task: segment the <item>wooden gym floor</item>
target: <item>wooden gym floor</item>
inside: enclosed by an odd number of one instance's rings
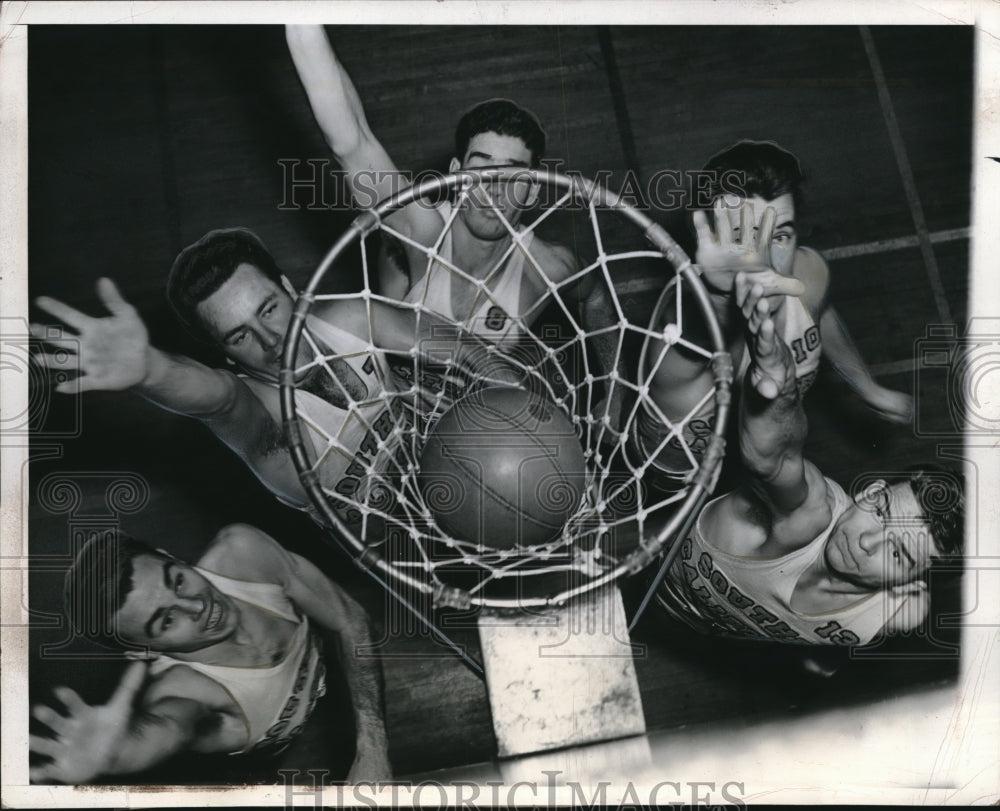
[[[949,422],[948,402],[914,369],[915,354],[929,324],[962,324],[966,315],[972,92],[972,29],[959,27],[773,27],[659,28],[367,26],[328,29],[363,98],[371,126],[401,168],[443,170],[451,153],[452,128],[461,112],[484,97],[509,96],[535,111],[548,129],[548,157],[589,176],[605,171],[613,189],[630,173],[645,184],[662,169],[696,170],[718,149],[744,137],[776,140],[799,156],[807,177],[800,243],[828,253],[834,303],[881,382],[918,395],[917,428],[888,426],[870,417],[845,385],[827,370],[807,400],[811,429],[808,454],[845,486],[861,470],[898,468],[936,456],[938,440],[923,434]],[[95,279],[110,275],[146,318],[154,344],[213,360],[174,326],[162,292],[167,269],[178,250],[211,228],[243,224],[260,233],[295,283],[302,283],[352,216],[345,210],[308,209],[300,189],[297,210],[286,209],[282,159],[322,159],[328,155],[295,76],[280,28],[260,27],[38,27],[30,31],[30,289],[96,312]],[[484,686],[469,670],[385,606],[383,595],[304,518],[278,506],[208,431],[127,394],[90,394],[78,402],[58,397],[46,402],[48,434],[36,436],[25,482],[30,492],[32,647],[29,679],[32,700],[45,700],[52,685],[67,682],[91,701],[105,697],[120,665],[69,636],[58,618],[61,578],[72,533],[120,518],[123,529],[192,559],[220,526],[236,520],[256,524],[317,563],[364,600],[380,626],[394,633],[384,644],[387,712],[393,762],[399,775],[492,759],[495,750]],[[831,680],[806,675],[793,652],[699,639],[649,614],[633,636],[646,650],[636,661],[649,729],[799,714],[953,680],[957,665],[954,631],[893,643],[867,659],[846,662]],[[659,281],[630,277],[620,288],[631,316],[644,321]],[[138,496],[110,512],[105,495],[114,481],[130,482]],[[652,211],[652,216],[691,246],[681,211]],[[39,494],[65,479],[81,492],[76,505]],[[212,781],[212,773],[168,771],[149,780]],[[954,592],[944,590],[938,610],[959,610]],[[475,650],[475,634],[458,629],[455,636]],[[639,584],[628,583],[625,600],[634,607]]]

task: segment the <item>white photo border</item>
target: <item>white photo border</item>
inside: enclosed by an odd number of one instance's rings
[[[615,24],[882,25],[976,25],[976,111],[974,131],[970,318],[1000,319],[1000,163],[988,158],[1000,155],[1000,5],[988,0],[862,3],[803,0],[794,3],[739,0],[660,2],[468,2],[464,0],[341,2],[88,2],[4,3],[0,11],[0,275],[3,318],[27,318],[27,236],[27,26],[51,24],[276,24],[285,22],[455,24]],[[970,499],[970,508],[979,514],[981,560],[970,560],[965,599],[975,601],[975,622],[963,630],[960,690],[932,690],[866,706],[809,716],[808,725],[765,723],[754,729],[755,744],[735,749],[720,736],[712,758],[698,757],[696,745],[675,750],[660,779],[743,783],[742,802],[803,803],[992,804],[1000,798],[1000,690],[1000,552],[997,541],[1000,504],[995,498]],[[28,785],[28,727],[27,492],[22,492],[28,453],[26,442],[0,441],[2,540],[0,587],[3,716],[2,767],[4,805],[15,808],[191,805],[220,806],[315,804],[318,799],[307,792],[290,798],[282,786],[245,788],[85,787]],[[328,788],[320,802],[335,805],[435,802],[444,798],[434,791],[415,796],[411,788]],[[966,437],[967,458],[976,466],[980,494],[1000,493],[1000,457],[992,440]],[[0,418],[23,412],[27,399],[26,379],[7,376],[0,388]],[[576,795],[539,786],[536,795],[523,787],[512,799],[517,804],[573,804]],[[994,379],[980,394],[987,405],[1000,403],[1000,387]],[[611,785],[606,796],[609,804],[627,795],[628,786]],[[451,789],[450,800],[462,800],[461,789]]]

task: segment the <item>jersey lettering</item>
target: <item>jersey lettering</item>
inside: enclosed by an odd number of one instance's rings
[[[508,317],[504,310],[499,307],[494,305],[488,310],[484,320],[485,326],[489,329],[495,331],[501,330],[506,324]]]
[[[731,587],[727,597],[730,603],[737,608],[742,610],[747,608],[754,603],[753,601],[734,587]]]
[[[793,340],[791,346],[796,364],[804,363],[808,356],[808,352],[815,351],[820,344],[820,337],[819,328],[815,325],[811,325],[805,332],[802,338],[797,338]]]

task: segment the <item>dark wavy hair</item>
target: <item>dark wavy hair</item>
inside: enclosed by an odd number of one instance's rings
[[[940,558],[957,558],[962,554],[964,545],[965,515],[966,506],[964,477],[960,471],[935,464],[925,464],[911,467],[906,472],[906,477],[924,519],[929,526],[933,543]]]
[[[168,556],[146,543],[110,529],[93,537],[82,547],[65,575],[63,595],[65,612],[75,633],[107,647],[118,649],[136,647],[119,636],[115,622],[115,615],[133,589],[134,559],[140,555],[150,555],[161,558]]]
[[[526,109],[507,99],[497,98],[481,102],[466,112],[459,121],[455,133],[456,158],[463,160],[471,140],[474,136],[486,132],[494,132],[498,134],[521,138],[531,153],[531,168],[537,168],[545,151],[546,135],[537,117]]]
[[[247,228],[237,227],[210,231],[194,243],[183,249],[175,260],[168,276],[166,294],[173,311],[186,328],[201,340],[212,341],[212,337],[206,329],[197,312],[197,306],[214,293],[232,276],[240,265],[246,263],[255,267],[280,286],[282,272],[261,239]]]
[[[757,196],[769,202],[785,194],[791,194],[797,211],[801,210],[802,202],[801,187],[804,177],[798,160],[792,153],[772,141],[741,140],[717,153],[706,163],[705,170],[715,173],[710,185],[711,197],[713,201],[722,194],[739,188],[741,196],[750,197]],[[723,182],[724,175],[728,181]]]

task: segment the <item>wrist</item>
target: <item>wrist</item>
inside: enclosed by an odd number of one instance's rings
[[[155,390],[166,378],[170,361],[167,355],[154,347],[148,346],[145,352],[145,364],[142,377],[138,382],[134,384],[134,388],[141,390]]]

